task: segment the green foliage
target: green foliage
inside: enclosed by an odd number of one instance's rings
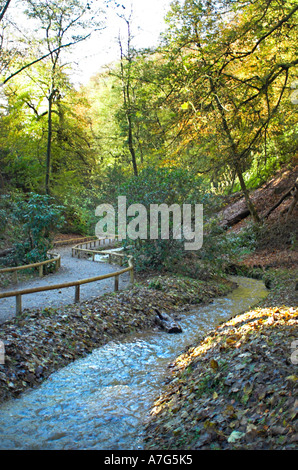
[[[1,196],[0,199],[0,236],[1,238],[6,229],[8,222],[9,205],[9,201],[7,197],[5,196]]]
[[[154,279],[153,279],[149,282],[148,287],[148,288],[158,290],[162,290],[162,284],[160,279],[156,278]]]
[[[176,240],[170,239],[168,240],[155,240],[131,241],[127,248],[134,257],[134,264],[136,271],[148,271],[152,270],[161,271],[165,270],[175,272],[175,266],[182,262],[185,252],[182,243]]]
[[[148,215],[150,208],[150,204],[179,204],[181,208],[183,204],[203,204],[204,210],[204,236],[202,249],[191,254],[184,249],[184,240],[173,240],[173,219],[169,217],[170,229],[168,240],[161,239],[161,225],[159,221],[159,239],[150,241],[149,236],[147,240],[136,240],[126,239],[125,244],[133,255],[135,259],[136,269],[141,271],[149,269],[175,271],[198,279],[208,279],[215,275],[224,273],[228,265],[236,261],[254,249],[263,228],[254,224],[237,234],[229,233],[219,225],[219,221],[213,216],[215,208],[214,195],[207,191],[204,182],[201,177],[196,177],[188,171],[180,168],[157,168],[148,167],[141,172],[138,177],[133,177],[121,186],[119,194],[127,196],[127,206],[138,203],[146,207]],[[127,218],[127,224],[134,217]],[[148,218],[148,234],[149,232],[149,215]]]
[[[219,225],[219,221],[215,218],[208,220],[204,227],[204,236],[202,248],[191,256],[188,256],[184,263],[178,266],[179,271],[183,274],[198,279],[207,280],[219,275],[223,277],[230,265],[237,263],[247,254],[254,250],[265,229],[253,223],[238,233],[229,233]]]
[[[200,257],[203,261],[207,262],[220,272],[224,271],[229,264],[240,260],[245,255],[254,250],[256,246],[259,234],[259,226],[253,223],[243,230],[238,233],[228,233],[218,225],[218,222],[214,221],[212,222],[210,230],[204,238],[203,248],[200,253]]]
[[[24,194],[44,192],[46,170],[49,170],[49,191],[65,208],[63,212],[67,223],[61,230],[84,235],[94,234],[96,205],[103,203],[113,203],[119,195],[126,195],[128,204],[139,203],[145,206],[148,212],[150,204],[204,204],[205,242],[200,251],[186,260],[183,241],[173,240],[173,221],[170,217],[170,240],[126,240],[136,258],[137,269],[176,269],[180,265],[195,276],[209,277],[224,269],[225,264],[251,250],[259,238],[254,227],[237,235],[228,234],[207,219],[218,210],[219,193],[255,188],[267,181],[282,164],[290,162],[297,148],[297,106],[291,99],[297,76],[294,52],[297,41],[294,19],[295,1],[224,1],[220,3],[192,0],[172,2],[163,44],[156,50],[137,51],[131,45],[128,37],[127,52],[120,63],[112,64],[109,70],[92,78],[87,86],[75,89],[64,61],[62,44],[69,41],[74,45],[86,36],[101,16],[93,14],[96,2],[31,0],[26,2],[28,18],[34,20],[38,30],[27,51],[25,42],[8,69],[17,70],[30,62],[36,62],[9,80],[3,88],[0,122],[0,191],[17,190]],[[32,215],[35,223],[29,228],[29,206],[19,210],[18,221],[15,216],[18,205],[30,203],[21,197],[15,199],[16,205],[8,210],[4,203],[0,205],[0,237],[9,234],[17,242],[14,263],[45,257],[48,238],[38,214]],[[135,152],[138,177],[131,177],[132,170],[128,138]],[[47,53],[43,61],[37,60],[42,50]],[[293,234],[291,241],[293,249],[297,244]],[[42,207],[52,204],[39,201]],[[49,114],[49,98],[53,109]],[[27,218],[20,215],[22,211],[28,214]],[[18,236],[26,240],[19,244]],[[50,123],[51,135],[48,140]]]
[[[202,179],[194,175],[190,172],[181,168],[161,168],[147,167],[136,177],[132,177],[120,187],[119,195],[127,197],[127,206],[134,204],[141,204],[146,208],[148,217],[147,218],[148,224],[147,229],[148,235],[150,232],[149,227],[150,217],[149,219],[150,204],[165,204],[169,206],[173,204],[178,204],[182,208],[182,204],[189,204],[202,203],[204,200],[204,188]],[[171,270],[182,260],[185,255],[183,240],[179,240],[173,239],[173,232],[175,228],[173,225],[173,219],[170,213],[169,222],[169,239],[161,239],[161,223],[158,224],[158,230],[159,238],[156,240],[149,239],[149,234],[147,240],[132,240],[128,238],[126,241],[130,251],[135,256],[135,265],[137,270],[155,269],[160,270],[164,269]],[[129,223],[132,218],[128,217],[126,222]]]
[[[89,236],[94,235],[95,226],[97,221],[94,208],[97,207],[93,199],[89,200],[86,195],[82,195],[71,199],[71,203],[68,202],[63,213],[65,219],[65,223],[61,230],[62,233],[71,233],[80,234],[83,236]]]
[[[209,173],[211,180],[220,187],[225,180],[231,186],[236,182],[245,195],[245,181],[252,188],[263,181],[276,163],[293,155],[297,146],[297,139],[288,137],[297,121],[297,106],[291,102],[290,84],[294,84],[297,79],[295,48],[297,41],[297,29],[294,24],[298,6],[291,0],[280,3],[276,1],[220,2],[189,1],[173,2],[168,19],[167,47],[164,51],[164,59],[169,58],[169,51],[177,68],[168,79],[176,93],[171,93],[168,105],[176,112],[172,127],[176,126],[178,139],[174,141],[176,154],[182,155],[184,161],[205,173]]]
[[[204,192],[206,188],[203,181],[203,178],[199,177],[188,170],[180,167],[162,167],[148,166],[139,173],[138,177],[132,177],[120,186],[119,195],[127,196],[127,205],[137,203],[142,204],[148,209],[151,204],[187,204],[202,203],[202,198],[205,197]]]
[[[19,228],[18,241],[13,245],[14,251],[7,261],[12,265],[30,264],[36,262],[47,260],[47,252],[52,246],[52,238],[55,231],[59,230],[63,223],[63,219],[61,215],[63,207],[57,206],[51,197],[32,193],[30,193],[27,200],[23,199],[16,201],[13,208],[12,221]]]

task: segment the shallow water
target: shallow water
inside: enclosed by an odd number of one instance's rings
[[[167,373],[167,365],[174,360],[185,347],[193,342],[199,336],[206,333],[223,321],[227,321],[230,317],[246,310],[268,294],[261,281],[238,277],[234,279],[239,287],[226,297],[217,299],[211,304],[193,308],[189,313],[182,313],[179,322],[183,330],[181,334],[169,334],[162,332],[150,332],[133,334],[121,342],[111,342],[84,358],[76,361],[52,375],[38,389],[27,392],[21,397],[6,403],[0,407],[0,449],[14,449],[27,450],[31,449],[54,450],[70,449],[127,450],[142,449],[142,425],[154,401],[162,390],[163,381]]]

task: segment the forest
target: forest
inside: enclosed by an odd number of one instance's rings
[[[82,42],[95,30],[104,27],[104,11],[98,8],[98,2],[76,2],[20,1],[26,21],[32,22],[31,37],[23,36],[13,28],[9,13],[10,2],[2,2],[1,21],[1,152],[0,156],[1,234],[8,224],[10,238],[17,241],[21,230],[9,221],[12,216],[20,221],[27,216],[29,201],[38,201],[44,215],[39,232],[45,231],[42,225],[58,227],[61,221],[61,231],[94,235],[95,209],[101,203],[115,203],[117,195],[126,195],[130,201],[147,205],[154,203],[200,203],[205,205],[206,218],[225,196],[239,192],[243,195],[253,223],[260,223],[261,217],[250,195],[251,190],[259,187],[284,165],[293,164],[297,145],[297,55],[296,2],[281,1],[173,2],[166,18],[167,27],[157,49],[136,50],[133,45],[131,17],[120,14],[127,30],[126,39],[119,38],[119,61],[111,64],[92,78],[87,85],[76,87],[71,81],[70,66],[64,51]],[[17,254],[12,262],[35,261],[45,256],[42,241],[32,240],[24,253]]]
[[[178,379],[164,396],[164,404],[157,407],[156,417],[148,424],[147,445],[150,449],[241,448],[242,438],[246,439],[245,448],[252,449],[254,443],[262,449],[293,448],[297,445],[297,411],[293,411],[297,377],[291,363],[284,364],[280,357],[297,337],[297,275],[298,141],[297,2],[293,0],[172,0],[165,17],[165,28],[156,47],[140,48],[135,47],[133,14],[122,3],[111,0],[0,0],[0,269],[45,261],[56,240],[94,236],[99,219],[95,209],[101,205],[110,205],[116,210],[119,197],[126,197],[127,205],[139,204],[149,210],[152,205],[203,205],[203,244],[197,251],[184,250],[185,239],[175,239],[175,218],[169,217],[170,237],[162,238],[160,224],[155,239],[126,237],[122,242],[123,249],[133,257],[137,283],[147,284],[146,299],[154,300],[153,291],[159,295],[156,308],[173,305],[172,278],[178,279],[175,286],[186,303],[201,302],[224,293],[228,284],[227,276],[236,274],[263,280],[270,293],[262,305],[264,318],[275,318],[280,313],[269,347],[279,343],[280,349],[270,351],[280,367],[280,382],[287,377],[283,405],[277,377],[276,387],[267,393],[266,409],[273,410],[257,419],[260,414],[247,381],[241,403],[244,408],[251,402],[252,417],[243,426],[245,411],[240,417],[231,412],[230,418],[236,425],[230,427],[222,417],[226,427],[220,431],[216,420],[205,416],[204,429],[196,434],[189,417],[194,411],[188,403],[185,428],[177,427],[177,422],[164,411],[164,405],[171,409],[173,397],[186,395],[199,382],[197,413],[208,387],[216,401],[220,393],[216,387],[223,380],[221,362],[210,354],[211,367],[204,376],[189,378],[199,359],[190,351],[187,364],[176,362]],[[107,9],[113,9],[123,25],[124,34],[117,38],[118,58],[103,66],[85,83],[76,83],[73,74],[77,46],[83,47],[90,37],[108,27],[106,16]],[[2,399],[28,387],[8,369]],[[206,283],[200,299],[189,301],[195,290],[194,282]],[[260,337],[237,332],[254,346],[261,348]],[[46,376],[58,367],[48,360]],[[179,402],[177,415],[183,420],[183,405]],[[45,378],[42,373],[31,380],[36,384]],[[236,338],[221,348],[236,347]],[[98,34],[97,48],[106,48]],[[114,297],[110,308],[120,309]],[[9,284],[1,279],[1,289],[7,289]],[[116,219],[115,236],[121,228]],[[240,375],[246,373],[236,361]],[[92,347],[85,337],[85,350]],[[227,338],[218,333],[219,343]],[[141,299],[145,292],[141,290],[136,294]],[[131,221],[132,214],[127,214],[127,224]],[[16,7],[20,18],[13,17]],[[257,321],[253,314],[249,321]]]

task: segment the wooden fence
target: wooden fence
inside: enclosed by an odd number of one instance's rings
[[[86,237],[67,239],[67,238],[65,239],[57,240],[53,242],[54,247],[57,247],[72,244],[80,242],[81,243],[88,241],[97,240],[97,237],[95,236],[89,236],[91,237]]]
[[[13,274],[13,279],[15,284],[19,283],[18,282],[18,272],[24,270],[30,269],[38,267],[39,269],[39,277],[42,277],[44,273],[43,270],[44,266],[49,265],[47,264],[55,263],[55,271],[59,271],[58,270],[61,265],[61,261],[60,254],[49,253],[49,255],[53,257],[49,259],[42,262],[35,263],[27,265],[19,266],[15,267],[11,267],[0,269],[0,275],[6,273],[12,272]]]
[[[89,240],[82,243],[79,243],[72,247],[72,256],[76,256],[80,258],[84,256],[88,256],[92,257],[93,262],[96,254],[102,254],[101,252],[106,249],[106,247],[114,244],[121,241],[121,238],[117,235],[108,235],[105,237],[97,238],[93,240]]]
[[[64,283],[40,287],[30,288],[14,291],[0,293],[0,298],[16,297],[16,315],[19,315],[22,311],[22,295],[30,294],[40,292],[71,287],[75,287],[75,294],[74,299],[75,303],[80,302],[80,285],[98,281],[109,278],[114,278],[114,291],[119,291],[119,276],[127,272],[130,272],[130,280],[132,284],[134,281],[134,276],[133,257],[124,255],[124,254],[107,251],[104,252],[110,256],[115,256],[116,258],[120,258],[120,265],[122,265],[123,261],[127,261],[128,267],[115,272],[86,279]],[[93,251],[91,248],[76,246],[72,248],[72,255],[80,257],[82,252],[86,253],[86,251],[89,253]],[[97,245],[102,247],[101,251],[97,249],[93,252],[102,254],[102,250],[106,244],[103,240],[115,241],[116,237],[112,238],[104,239],[99,239]],[[31,267],[42,266],[49,262],[53,262],[53,260],[49,260],[41,263],[36,263],[33,265],[22,266],[17,269],[28,269],[29,266]],[[56,260],[60,267],[60,254],[58,259]],[[98,240],[93,240],[85,243],[93,243]],[[16,268],[5,268],[8,270],[15,270]],[[98,248],[96,245],[94,248]]]

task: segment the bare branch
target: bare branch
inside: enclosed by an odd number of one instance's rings
[[[35,60],[23,66],[15,72],[8,76],[0,85],[1,86],[5,85],[8,81],[12,79],[12,78],[31,66],[45,59],[54,53],[62,49],[69,47],[78,43],[86,39],[91,36],[91,32],[89,34],[75,41],[67,43],[68,44],[63,44],[54,49]]]
[[[6,12],[11,1],[12,0],[7,0],[7,1],[2,10],[0,14],[0,20],[1,22]]]

